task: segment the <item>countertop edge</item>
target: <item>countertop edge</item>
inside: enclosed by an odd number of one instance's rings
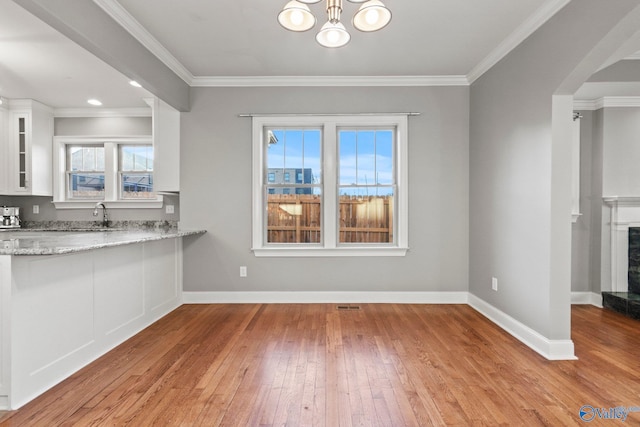
[[[132,244],[168,239],[199,235],[206,233],[206,230],[189,230],[178,229],[174,230],[164,230],[160,231],[154,230],[145,230],[146,235],[142,236],[138,234],[129,239],[122,235],[122,240],[109,242],[91,243],[82,246],[70,247],[61,246],[37,248],[14,248],[6,249],[0,247],[0,255],[17,256],[60,255],[74,253],[103,248],[122,246]],[[114,231],[83,231],[83,233],[91,234],[96,233],[114,233]],[[139,233],[141,230],[134,230]],[[73,232],[72,229],[67,231]],[[121,230],[125,232],[128,230]]]

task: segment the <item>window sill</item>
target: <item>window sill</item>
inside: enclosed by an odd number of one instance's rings
[[[96,200],[62,201],[52,201],[56,209],[93,209],[97,203],[103,203],[107,209],[158,209],[163,207],[163,197],[159,195],[156,199],[150,200],[116,200],[110,201]]]
[[[254,255],[257,257],[374,257],[400,257],[406,255],[408,248],[388,247],[376,247],[366,248],[362,247],[354,248],[330,248],[332,249],[313,247],[315,248],[300,248],[284,247],[282,248],[271,247],[267,248],[253,248]]]

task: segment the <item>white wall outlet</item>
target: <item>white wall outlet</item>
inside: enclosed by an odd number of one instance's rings
[[[39,205],[33,205],[32,210],[33,214],[39,214]]]
[[[498,291],[498,279],[494,277],[492,277],[492,290],[497,291]]]
[[[174,209],[174,205],[166,205],[165,210],[166,214],[174,214],[175,210]]]
[[[245,266],[240,266],[240,277],[247,277],[247,267]]]

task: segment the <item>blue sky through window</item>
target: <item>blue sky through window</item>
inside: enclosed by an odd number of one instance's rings
[[[365,130],[343,129],[339,131],[339,186],[354,186],[354,188],[342,188],[340,193],[347,195],[392,195],[394,180],[393,173],[394,129],[369,129]],[[267,156],[267,166],[268,170],[277,169],[312,169],[313,184],[321,183],[321,129],[276,129],[272,131],[277,141],[268,145]],[[365,186],[377,186],[377,189],[366,189]]]
[[[321,182],[321,129],[280,129],[272,131],[278,142],[268,144],[267,157],[267,169],[311,169],[313,178],[312,182],[316,184]]]
[[[393,130],[339,130],[339,185],[344,186],[393,186]],[[371,191],[361,188],[348,189],[343,187],[340,193],[346,195],[389,195],[393,193],[392,187],[379,187]]]

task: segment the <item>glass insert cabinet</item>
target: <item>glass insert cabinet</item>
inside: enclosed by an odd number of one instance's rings
[[[3,166],[4,172],[0,177],[1,181],[0,186],[1,193],[7,195],[29,195],[52,196],[52,164],[53,110],[45,105],[33,100],[11,100],[8,111],[4,114],[6,127],[8,131],[2,145],[2,151],[4,159]]]

